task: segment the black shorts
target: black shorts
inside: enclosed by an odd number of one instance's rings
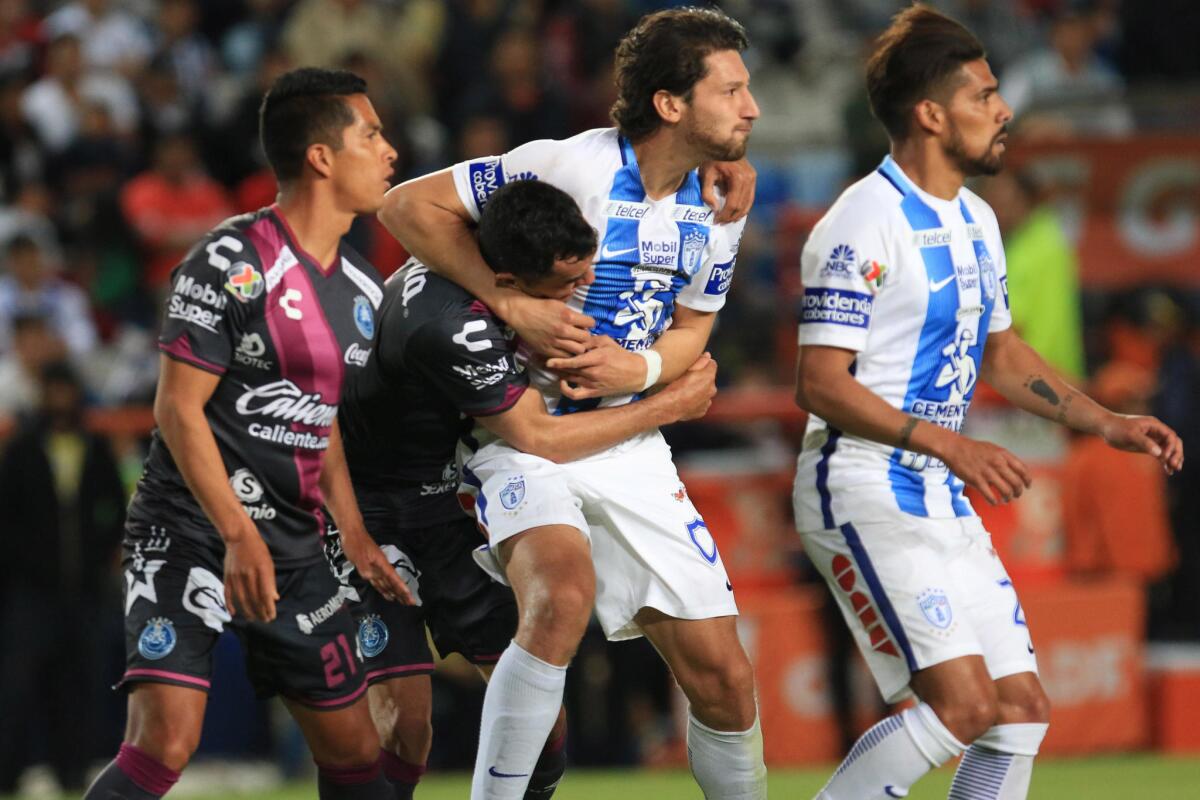
[[[442,657],[456,651],[475,665],[495,664],[512,639],[517,629],[517,607],[511,589],[495,581],[474,562],[472,551],[485,542],[471,517],[421,528],[402,527],[364,508],[364,517],[368,531],[382,548],[421,605],[408,606],[385,600],[358,576],[343,554],[336,530],[327,531],[326,551],[331,567],[343,585],[353,589],[360,601],[349,604],[358,624],[357,643],[367,665],[367,680],[372,683],[396,677],[427,674],[435,667],[425,627]]]
[[[172,537],[157,525],[150,528],[127,524],[124,544],[126,669],[120,685],[138,682],[159,682],[208,690],[211,684],[212,653],[218,637],[227,624],[236,632],[245,650],[248,675],[258,695],[278,694],[312,708],[330,710],[351,704],[365,692],[365,666],[355,649],[355,623],[345,603],[345,593],[322,559],[305,566],[275,570],[279,597],[274,621],[268,623],[252,622],[239,615],[231,620],[224,601],[223,552],[182,537]]]

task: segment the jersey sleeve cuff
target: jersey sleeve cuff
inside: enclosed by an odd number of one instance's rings
[[[505,396],[500,404],[492,408],[478,411],[463,408],[463,412],[473,417],[480,417],[493,416],[510,410],[523,395],[527,389],[529,385],[510,385],[506,387]]]
[[[475,222],[479,221],[481,214],[471,183],[471,168],[472,162],[461,162],[454,165],[451,170],[456,191],[462,203]]]
[[[801,346],[828,346],[860,352],[864,350],[866,346],[867,336],[865,332],[859,333],[845,330],[842,326],[815,324],[801,324],[799,329],[798,342]]]
[[[207,360],[192,352],[190,343],[186,335],[182,335],[172,342],[166,343],[159,341],[158,346],[159,350],[174,360],[182,362],[219,376],[223,376],[227,370],[226,367]]]
[[[693,296],[677,298],[676,304],[694,311],[709,313],[720,311],[726,303],[726,295],[706,297],[705,296],[695,297]]]

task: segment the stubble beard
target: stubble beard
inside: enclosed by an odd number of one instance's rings
[[[965,143],[958,127],[954,126],[951,131],[951,138],[944,150],[959,170],[966,177],[974,177],[982,175],[993,176],[1002,171],[1004,164],[1004,154],[992,155],[992,149],[996,142],[995,136],[989,143],[983,155],[972,156],[966,152]]]
[[[725,140],[718,140],[712,130],[689,124],[684,131],[685,141],[694,151],[699,156],[701,163],[709,161],[723,161],[727,162],[738,161],[744,157],[748,146],[748,136],[739,141],[735,133]]]

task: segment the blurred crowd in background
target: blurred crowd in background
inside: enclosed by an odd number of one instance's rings
[[[0,795],[31,760],[51,761],[63,783],[77,783],[81,759],[114,750],[123,700],[107,690],[121,672],[120,575],[116,557],[124,499],[139,474],[143,436],[94,436],[86,425],[88,407],[145,406],[152,400],[157,371],[156,327],[171,268],[201,235],[223,218],[272,203],[276,190],[257,141],[257,108],[276,75],[299,64],[348,68],[362,75],[398,156],[398,181],[539,138],[560,138],[610,122],[612,49],[642,13],[671,4],[627,0],[0,0],[0,436],[8,437],[0,465],[1,597]],[[758,198],[742,246],[737,278],[714,342],[724,386],[747,389],[787,385],[792,368],[799,249],[806,229],[847,184],[876,166],[888,144],[867,106],[861,67],[873,37],[902,4],[896,0],[731,0],[720,5],[746,25],[753,45],[746,57],[761,112],[749,154],[758,171]],[[1200,12],[1192,0],[937,0],[983,40],[1014,115],[1012,143],[1154,134],[1196,135],[1200,122]],[[1117,410],[1157,414],[1200,448],[1200,296],[1197,282],[1093,289],[1073,243],[1073,227],[1035,171],[1015,169],[976,187],[995,208],[1005,236],[1016,327],[1061,371]],[[1105,455],[1083,442],[1065,457],[1085,488],[1064,498],[1081,533],[1067,541],[1068,561],[1077,570],[1133,569],[1152,592],[1151,635],[1200,639],[1200,470],[1106,479]],[[669,710],[665,677],[638,646],[586,644],[575,671],[575,703],[588,702],[587,723],[572,734],[576,761],[632,763],[651,758]],[[440,682],[434,764],[469,764],[474,742],[477,708],[465,681]],[[719,433],[693,426],[674,435],[679,449],[759,442],[764,452],[790,460],[797,442],[751,423]],[[386,275],[400,264],[405,254],[373,219],[360,219],[349,238]],[[262,751],[275,735],[231,727],[217,744]],[[1127,504],[1112,499],[1138,480],[1141,487]],[[1195,217],[1200,188],[1183,199]]]

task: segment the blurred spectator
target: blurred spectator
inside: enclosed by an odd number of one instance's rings
[[[11,423],[16,419],[31,414],[37,407],[40,390],[40,375],[45,365],[64,357],[65,349],[60,340],[56,338],[46,320],[37,314],[23,314],[12,320],[11,329],[11,348],[0,357],[0,423]]]
[[[156,48],[155,58],[164,64],[173,74],[186,103],[193,109],[206,109],[209,91],[215,78],[218,65],[214,49],[198,32],[198,10],[195,0],[161,0],[157,18],[159,38]]]
[[[9,77],[0,81],[0,194],[0,199],[11,201],[18,186],[44,178],[45,154],[34,129],[26,120],[22,108],[21,101],[25,88],[21,79]]]
[[[97,336],[86,294],[77,286],[62,279],[46,265],[41,249],[33,239],[22,235],[15,238],[10,242],[5,253],[6,274],[0,277],[0,352],[5,352],[11,344],[11,321],[21,315],[36,315],[45,318],[52,332],[63,341],[71,357],[78,359],[86,358],[97,345]]]
[[[1032,133],[1062,135],[1076,134],[1117,136],[1132,133],[1134,125],[1133,117],[1124,100],[1124,81],[1117,72],[1097,55],[1095,49],[1102,31],[1103,10],[1097,8],[1095,0],[1065,0],[1050,20],[1050,48],[1043,47],[1019,60],[1001,74],[1000,92],[1013,110],[1015,124]]]
[[[933,4],[966,26],[984,43],[988,53],[988,61],[994,72],[999,74],[1018,57],[1028,52],[1041,43],[1042,35],[1035,16],[1029,4],[1020,0],[936,0]]]
[[[1027,173],[1009,169],[981,183],[981,194],[994,210],[1004,239],[1007,268],[1007,287],[1014,327],[1029,345],[1066,378],[1077,383],[1085,374],[1078,263],[1073,247],[1067,239],[1057,212],[1052,205],[1040,202],[1038,187]]]
[[[119,7],[111,0],[77,0],[64,5],[46,18],[45,25],[50,38],[55,39],[68,35],[81,40],[84,63],[93,70],[112,71],[131,77],[142,67],[152,52],[151,34],[143,20]]]
[[[22,77],[32,74],[42,41],[42,25],[39,19],[30,12],[28,0],[0,0],[0,78]]]
[[[156,147],[153,168],[128,181],[121,192],[121,206],[126,219],[137,235],[147,258],[143,284],[153,289],[162,289],[171,270],[204,233],[233,212],[224,189],[206,174],[197,157],[194,142],[187,135],[177,134],[162,139]]]
[[[138,84],[138,96],[141,103],[141,142],[146,150],[153,151],[161,137],[178,134],[199,135],[202,119],[198,108],[194,107],[180,85],[174,67],[165,56],[155,58],[141,75]]]
[[[221,38],[221,54],[226,65],[238,76],[247,76],[258,70],[265,55],[275,49],[282,32],[287,9],[290,5],[290,0],[247,0],[247,17],[234,22]]]
[[[0,206],[0,252],[5,251],[11,241],[21,234],[33,239],[41,249],[46,260],[51,266],[58,267],[62,262],[57,230],[50,217],[54,200],[49,188],[42,182],[31,182],[18,187],[10,205]]]
[[[567,104],[556,88],[547,81],[542,69],[541,54],[537,40],[530,31],[513,29],[505,32],[497,39],[491,54],[487,81],[475,81],[475,90],[466,95],[458,113],[454,115],[455,122],[480,114],[494,117],[502,121],[512,142],[519,144],[542,138],[565,138],[570,134]]]
[[[83,424],[83,391],[68,365],[48,364],[43,373],[39,416],[12,439],[0,459],[0,507],[4,507],[3,540],[19,548],[20,558],[5,558],[0,579],[5,645],[0,652],[0,794],[10,794],[35,745],[42,745],[61,787],[68,792],[82,790],[98,713],[95,668],[101,660],[97,633],[112,610],[105,601],[115,577],[115,553],[122,533],[125,493],[107,438],[87,432]],[[45,742],[32,741],[30,719],[45,733]]]
[[[1072,573],[1094,575],[1123,575],[1146,585],[1163,577],[1177,563],[1167,506],[1165,473],[1154,459],[1113,449],[1097,436],[1076,436],[1072,440],[1062,473],[1063,518],[1065,531],[1064,565]],[[1123,414],[1147,414],[1156,386],[1153,372],[1125,362],[1110,362],[1098,371],[1089,386],[1090,395],[1106,407]]]
[[[300,0],[288,19],[283,35],[284,43],[293,61],[298,64],[336,68],[352,54],[361,54],[378,62],[385,70],[390,78],[403,86],[412,108],[424,110],[430,106],[428,71],[441,38],[445,15],[442,3],[434,0],[409,0],[387,7],[374,0]],[[476,53],[472,59],[478,62],[480,53]],[[373,93],[383,87],[371,87]]]
[[[515,0],[446,0],[447,18],[454,20],[454,24],[446,26],[432,74],[437,116],[444,122],[452,120],[461,108],[460,100],[466,88],[479,86],[484,54],[490,53],[498,37],[513,24],[518,4]]]
[[[66,34],[54,40],[48,48],[46,63],[46,74],[26,90],[21,101],[23,114],[48,149],[55,152],[63,151],[76,137],[85,105],[89,102],[102,104],[108,109],[116,129],[122,136],[132,133],[137,126],[138,113],[136,96],[127,82],[118,76],[84,69],[78,38]]]
[[[264,170],[269,175],[259,139],[259,110],[264,95],[276,78],[294,65],[283,49],[271,49],[262,55],[252,81],[248,81],[227,119],[222,124],[212,142],[212,163],[216,171],[216,176],[228,185],[235,185],[253,173]],[[251,211],[261,206],[242,207],[239,202],[239,211]]]

